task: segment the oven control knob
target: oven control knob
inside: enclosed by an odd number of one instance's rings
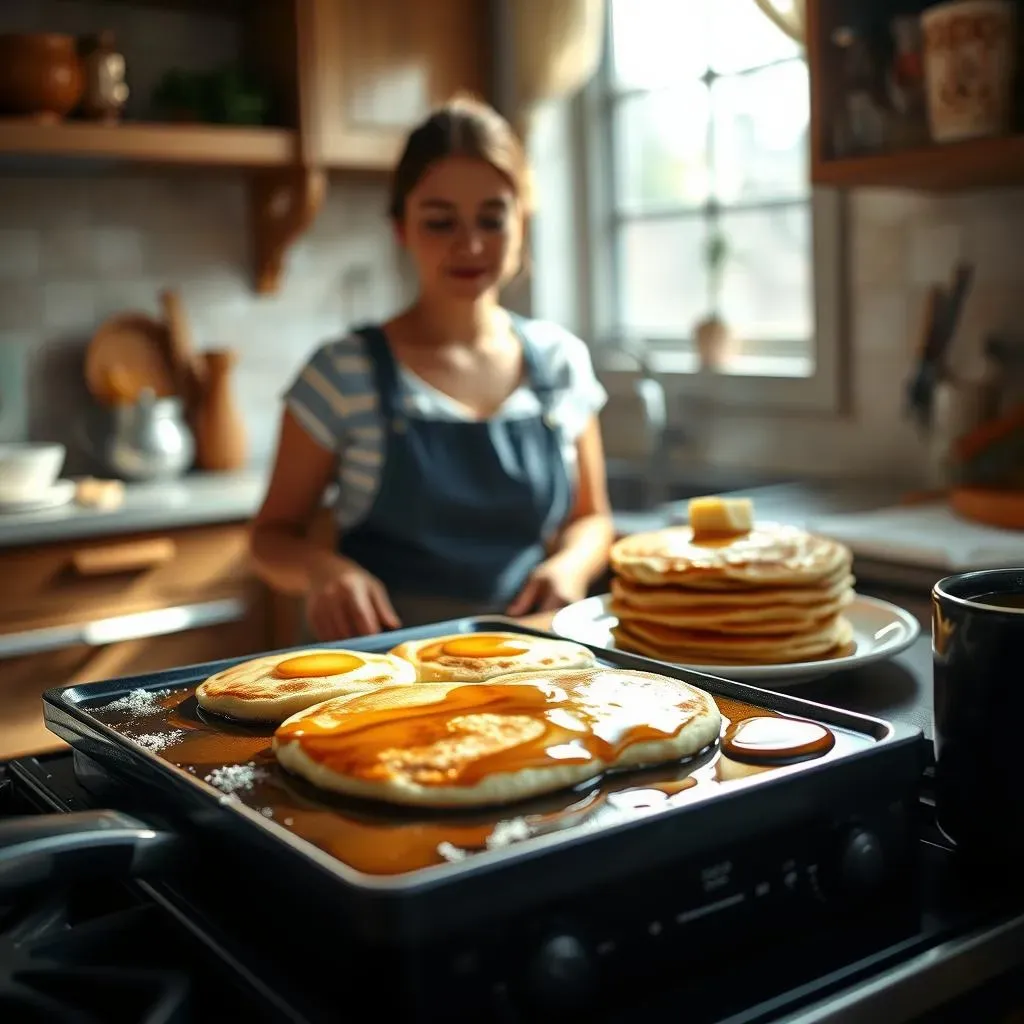
[[[531,1003],[552,1009],[578,1009],[586,1005],[593,993],[596,975],[591,953],[580,939],[570,933],[554,934],[544,940],[535,952],[527,968],[526,981]]]
[[[854,897],[871,893],[883,883],[889,870],[883,844],[877,834],[862,826],[854,826],[846,831],[842,838],[839,853],[839,878],[844,897]]]

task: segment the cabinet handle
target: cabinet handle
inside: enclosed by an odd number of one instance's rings
[[[76,646],[100,647],[131,640],[163,636],[195,629],[241,621],[247,613],[247,604],[242,598],[231,598],[134,613],[63,626],[45,627],[0,635],[0,660],[62,650]]]
[[[155,538],[107,546],[87,548],[73,553],[72,564],[75,571],[82,576],[108,575],[152,568],[172,560],[177,552],[175,542],[170,538]]]

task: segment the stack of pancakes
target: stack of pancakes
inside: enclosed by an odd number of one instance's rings
[[[787,664],[840,656],[851,650],[852,628],[841,612],[853,601],[852,554],[843,544],[788,525],[763,523],[738,533],[698,535],[689,527],[675,527],[624,537],[613,546],[610,559],[613,572],[611,611],[619,621],[612,631],[619,648],[669,662],[699,665]]]

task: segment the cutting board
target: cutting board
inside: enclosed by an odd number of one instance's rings
[[[856,556],[899,564],[956,572],[974,569],[1024,566],[1024,532],[1004,530],[979,524],[959,518],[946,504],[899,506],[858,513],[819,516],[808,520],[805,526],[811,531],[832,537],[848,545]]]

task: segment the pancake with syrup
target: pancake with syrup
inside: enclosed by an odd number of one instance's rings
[[[336,698],[291,717],[276,730],[272,746],[280,765],[324,790],[396,804],[435,807],[478,807],[515,802],[592,780],[610,769],[658,765],[696,755],[720,738],[722,719],[712,695],[685,682],[648,672],[593,667],[573,670],[515,673],[488,681],[428,683]]]
[[[842,544],[787,524],[755,523],[750,500],[704,498],[690,502],[690,525],[631,535],[616,542],[611,551],[612,580],[610,610],[617,620],[612,632],[618,647],[664,661],[703,665],[781,664],[833,657],[849,652],[854,631],[842,613],[854,600],[851,551]]]
[[[596,664],[596,657],[586,648],[570,641],[513,632],[480,632],[447,635],[402,643],[393,648],[390,653],[413,664],[420,682],[441,682],[452,681],[469,682],[482,681],[510,673],[537,670],[543,671],[587,667]]]
[[[313,649],[265,656],[244,662],[211,676],[196,688],[196,698],[202,709],[235,719],[277,723],[319,702],[332,698],[416,682],[415,669],[407,662],[391,655],[333,649]]]

